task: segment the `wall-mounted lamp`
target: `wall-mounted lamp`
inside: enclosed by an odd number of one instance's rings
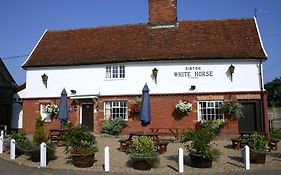
[[[42,80],[42,81],[46,88],[47,88],[47,85],[48,77],[45,73],[41,76]]]
[[[235,68],[236,67],[231,64],[228,69],[228,71],[230,75],[231,81],[233,80],[233,75]]]
[[[155,68],[152,70],[153,79],[154,77],[155,84],[157,84],[157,80],[158,70],[159,69]]]

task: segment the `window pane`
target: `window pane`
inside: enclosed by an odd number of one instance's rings
[[[118,118],[122,118],[126,120],[128,119],[127,108],[127,102],[125,101],[115,101],[113,102],[105,102],[105,116],[108,116],[112,118],[113,119]],[[107,110],[107,107],[111,108],[109,109],[111,110]],[[107,111],[111,111],[111,113],[109,112]],[[111,105],[108,105],[109,104]]]
[[[111,68],[112,67],[108,66],[106,68],[106,78],[111,78]]]
[[[125,78],[125,66],[120,66],[120,78]]]
[[[203,120],[209,120],[224,119],[224,115],[222,109],[221,110],[222,101],[201,101],[197,104],[199,104],[199,112],[198,114],[200,119]]]
[[[115,78],[118,78],[118,68],[119,67],[115,66],[113,68],[113,74],[112,72],[113,76],[111,77]]]

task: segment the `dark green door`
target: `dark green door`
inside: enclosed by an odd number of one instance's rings
[[[93,131],[93,120],[94,122],[93,117],[93,104],[82,104],[82,124],[86,125],[88,127],[89,131]]]
[[[243,110],[244,117],[242,117],[239,121],[239,131],[242,132],[249,132],[258,131],[262,131],[262,120],[260,110],[260,103],[258,100],[254,100],[252,101],[239,101],[243,106],[244,107]]]

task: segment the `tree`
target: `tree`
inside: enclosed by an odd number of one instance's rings
[[[268,94],[268,103],[270,107],[274,106],[275,107],[281,107],[281,77],[277,77],[279,78],[276,78],[272,81],[268,83],[265,84],[265,88]]]

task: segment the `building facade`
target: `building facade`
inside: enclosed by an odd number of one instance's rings
[[[12,116],[12,112],[13,94],[14,92],[17,87],[17,85],[15,81],[10,74],[8,70],[0,58],[0,120],[1,130],[4,129],[9,129],[10,127],[11,120]]]
[[[221,134],[234,134],[240,131],[250,130],[267,131],[267,104],[263,86],[262,64],[266,59],[266,53],[263,48],[257,23],[255,18],[243,19],[232,19],[196,21],[178,21],[176,14],[177,0],[167,0],[161,1],[149,0],[149,20],[147,24],[124,25],[71,30],[51,31],[45,31],[23,66],[27,73],[25,96],[23,100],[23,129],[27,132],[33,132],[35,125],[35,117],[40,114],[46,119],[46,129],[58,128],[60,124],[58,119],[49,115],[44,111],[44,107],[49,104],[58,104],[61,91],[66,88],[69,99],[69,120],[75,124],[81,123],[87,125],[94,133],[100,133],[102,122],[105,118],[124,118],[129,126],[123,130],[124,134],[141,128],[135,104],[141,95],[144,84],[149,86],[150,92],[152,119],[151,123],[146,129],[153,127],[179,128],[183,129],[194,128],[197,122],[203,120],[226,119],[221,107],[224,101],[240,101],[244,106],[244,113],[245,117],[238,121],[229,121],[223,130]],[[193,108],[189,114],[179,119],[175,111],[175,106],[179,100],[191,103]]]

